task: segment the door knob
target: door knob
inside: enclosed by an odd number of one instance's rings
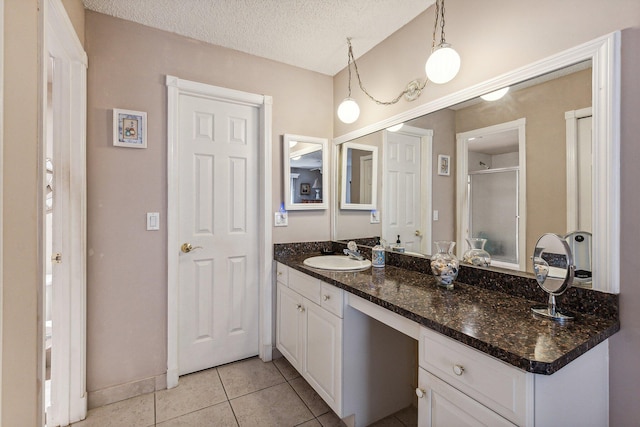
[[[204,248],[201,246],[193,246],[189,243],[183,243],[181,247],[181,251],[184,253],[188,253],[196,249]]]
[[[415,236],[419,236],[418,237],[422,236],[422,234],[420,230],[416,230],[415,232]]]
[[[423,398],[425,395],[425,390],[418,387],[415,391],[417,397],[419,398]]]

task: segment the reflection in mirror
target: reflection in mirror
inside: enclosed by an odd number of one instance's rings
[[[457,219],[457,237],[459,246],[464,245],[468,238],[481,238],[486,240],[485,249],[491,255],[494,266],[519,270],[525,270],[526,232],[526,190],[527,186],[525,137],[526,133],[526,118],[498,124],[457,134],[457,198],[458,202]]]
[[[430,173],[432,190],[426,197],[432,208],[423,211],[431,228],[431,240],[456,240],[460,232],[457,218],[462,202],[456,198],[457,168],[456,135],[521,119],[526,120],[526,147],[518,152],[519,178],[527,179],[524,191],[518,186],[518,211],[519,231],[526,229],[524,238],[514,231],[520,253],[516,263],[529,273],[534,272],[530,261],[537,236],[550,232],[563,235],[579,230],[592,233],[592,288],[613,293],[619,292],[619,138],[619,64],[616,59],[619,52],[619,33],[613,33],[495,78],[417,107],[399,115],[336,138],[334,142],[337,146],[343,143],[373,138],[380,141],[391,126],[398,124],[432,130],[432,152],[429,163],[436,164],[439,155],[450,156],[450,176],[438,175],[436,167]],[[375,222],[369,213],[339,209],[337,204],[334,212],[333,237],[337,240],[371,238],[382,234],[387,208],[386,191],[380,191],[381,198]],[[509,90],[497,101],[482,100],[479,95],[495,91],[509,84]],[[455,249],[459,258],[468,248],[464,242]],[[488,241],[486,248],[498,247],[498,236]],[[385,147],[380,143],[380,157],[386,161]],[[498,167],[493,163],[481,160],[490,169]],[[472,224],[487,218],[477,217],[471,219]],[[429,255],[433,247],[418,251]],[[461,102],[468,93],[470,100]]]
[[[536,238],[547,231],[564,235],[576,229],[567,229],[567,211],[573,203],[567,192],[567,113],[591,108],[591,61],[584,62],[510,86],[510,90],[499,100],[486,101],[478,97],[405,122],[405,126],[432,131],[431,162],[435,164],[438,155],[450,155],[453,172],[448,176],[439,175],[436,170],[429,171],[433,190],[427,195],[432,206],[426,217],[431,229],[431,241],[446,240],[457,241],[456,253],[459,258],[468,248],[466,237],[479,237],[488,239],[485,248],[492,256],[492,265],[532,272],[532,265],[526,261],[531,259]],[[379,235],[393,242],[396,236],[383,236],[382,224],[374,231],[367,215],[362,215],[360,230],[354,223],[353,218],[346,218],[338,212],[336,222],[336,239],[349,239]],[[583,166],[581,179],[587,184],[591,179],[590,167]],[[429,245],[412,251],[430,254],[433,248]],[[380,215],[384,224],[386,200],[382,200]],[[371,140],[373,136],[367,135],[353,141]],[[380,144],[382,159],[387,155]],[[402,242],[409,239],[409,235],[401,237]],[[585,223],[591,215],[583,215]],[[592,137],[588,134],[588,146]],[[548,206],[554,207],[550,214]],[[382,135],[386,130],[375,133]]]
[[[350,210],[376,210],[377,194],[377,167],[378,161],[377,154],[379,149],[375,146],[367,145],[348,142],[343,145],[341,151],[342,160],[341,179],[341,199],[340,208]]]
[[[557,309],[555,297],[564,293],[573,284],[574,272],[575,268],[571,249],[563,237],[551,233],[547,233],[540,237],[535,245],[532,265],[536,280],[541,288],[549,294],[549,302],[547,307],[531,308],[535,314],[562,322],[572,319],[573,315],[563,314]]]
[[[283,144],[284,160],[283,165],[284,171],[285,209],[290,210],[298,210],[327,209],[328,203],[327,198],[324,193],[328,188],[328,180],[326,171],[327,163],[327,139],[285,134]]]

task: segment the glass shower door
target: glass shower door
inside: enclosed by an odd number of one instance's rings
[[[469,236],[488,239],[485,248],[491,255],[493,265],[518,268],[520,257],[518,250],[518,234],[519,221],[518,204],[519,172],[517,168],[506,168],[471,172],[469,176]]]

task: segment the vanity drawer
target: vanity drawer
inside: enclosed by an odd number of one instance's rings
[[[420,337],[419,362],[420,366],[453,386],[518,425],[526,425],[526,404],[528,389],[533,390],[532,378],[527,373],[500,361],[436,332],[422,327]]]
[[[321,306],[321,281],[298,271],[294,269],[289,269],[288,277],[289,287],[316,304]]]
[[[341,289],[326,283],[321,283],[321,307],[341,318],[343,317],[343,311],[344,291]]]
[[[289,268],[285,265],[279,262],[276,262],[276,281],[286,286],[288,286],[288,274]]]

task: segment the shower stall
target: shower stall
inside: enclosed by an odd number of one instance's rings
[[[492,265],[514,268],[518,267],[520,259],[518,240],[519,236],[519,169],[518,166],[494,169],[486,169],[468,172],[468,183],[469,229],[468,236],[488,239],[485,248],[492,256]]]

